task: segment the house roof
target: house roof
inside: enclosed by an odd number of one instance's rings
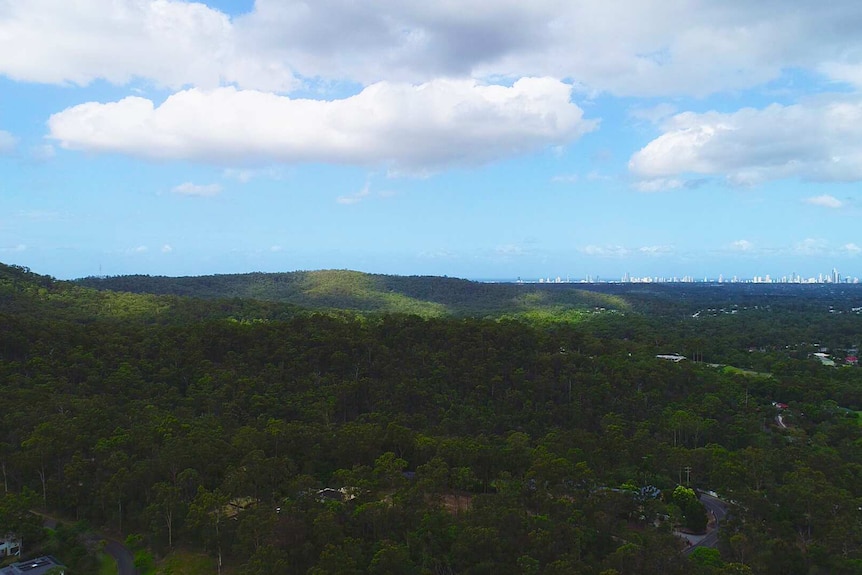
[[[686,359],[686,357],[678,354],[657,354],[656,358],[668,360],[678,363],[679,362]]]
[[[43,575],[55,567],[65,567],[52,556],[44,556],[25,561],[14,563],[1,570],[0,575]]]

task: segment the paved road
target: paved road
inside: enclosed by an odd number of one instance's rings
[[[134,557],[130,550],[116,540],[105,538],[105,544],[104,551],[110,555],[116,560],[118,567],[118,575],[138,575],[138,571],[134,565]]]
[[[709,532],[699,541],[685,550],[686,555],[690,553],[695,549],[699,547],[715,547],[718,542],[718,535],[721,522],[727,517],[727,505],[721,500],[705,493],[701,493],[700,498],[701,503],[705,506],[708,512],[712,514],[715,519],[715,528]]]

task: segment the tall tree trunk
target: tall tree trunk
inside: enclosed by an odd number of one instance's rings
[[[46,482],[46,472],[44,466],[40,467],[38,474],[40,478],[42,488],[43,502],[43,508],[47,509],[47,505]]]

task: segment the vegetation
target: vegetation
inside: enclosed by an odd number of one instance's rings
[[[579,307],[555,308],[566,295],[555,287],[510,307],[488,294],[473,316],[452,303],[455,295],[430,300],[432,286],[486,287],[409,277],[401,296],[446,306],[446,314],[328,311],[333,300],[318,299],[325,310],[305,310],[283,302],[104,292],[52,280],[20,268],[1,267],[0,280],[0,383],[5,401],[0,417],[0,465],[7,494],[0,508],[0,521],[49,547],[28,509],[40,508],[125,533],[146,572],[177,572],[189,548],[207,554],[211,565],[241,574],[302,573],[492,573],[591,574],[858,573],[862,560],[862,429],[846,410],[862,410],[862,369],[825,367],[808,355],[824,347],[842,351],[858,345],[854,309],[862,292],[782,294],[692,287],[599,286],[611,293],[578,295]],[[697,489],[712,489],[732,503],[715,550],[686,554],[676,530],[703,531],[708,517],[697,501]],[[707,363],[662,361],[656,353],[695,353]],[[534,306],[547,305],[547,310],[576,314],[577,321],[551,321]],[[72,574],[97,572],[95,563],[70,565]],[[773,375],[760,378],[712,363]]]
[[[570,285],[491,284],[452,278],[373,275],[345,270],[267,274],[263,273],[174,278],[143,276],[123,276],[77,280],[79,285],[105,290],[143,294],[159,294],[205,298],[249,298],[266,301],[285,302],[308,308],[416,314],[425,317],[440,317],[445,315],[494,316],[509,314],[516,317],[522,314],[537,313],[547,318],[575,311],[568,319],[580,318],[580,313],[601,308],[622,310],[628,307],[624,300],[616,296],[576,289]]]

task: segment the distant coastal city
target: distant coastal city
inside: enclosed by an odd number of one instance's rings
[[[515,283],[552,283],[556,284],[573,283],[720,283],[794,284],[858,284],[860,280],[854,276],[844,276],[834,267],[830,273],[820,273],[816,276],[805,276],[794,272],[788,275],[774,277],[769,274],[746,277],[733,276],[727,277],[721,274],[716,277],[697,277],[689,275],[681,276],[634,276],[626,273],[619,279],[588,275],[584,278],[554,277],[540,278],[536,280],[527,280],[517,279]]]

